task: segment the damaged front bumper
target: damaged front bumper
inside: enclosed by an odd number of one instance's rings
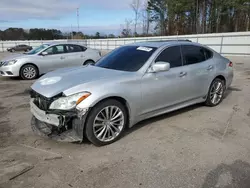
[[[84,126],[88,111],[88,109],[84,109],[83,111],[78,110],[70,111],[46,111],[39,109],[35,103],[33,98],[30,102],[30,109],[33,116],[31,122],[31,126],[33,131],[37,134],[41,136],[45,136],[50,138],[54,140],[65,142],[82,142],[83,140]]]

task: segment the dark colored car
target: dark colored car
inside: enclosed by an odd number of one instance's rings
[[[26,51],[24,52],[32,50],[32,47],[27,45],[18,45],[10,48],[7,48],[7,51],[11,52],[20,51]]]

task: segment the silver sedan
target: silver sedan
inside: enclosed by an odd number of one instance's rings
[[[13,77],[20,76],[24,79],[29,80],[37,78],[38,76],[57,69],[67,67],[80,66],[88,64],[93,64],[101,58],[101,54],[98,50],[90,49],[78,44],[70,43],[53,43],[49,44],[44,44],[28,52],[23,54],[19,54],[12,56],[6,58],[0,61],[0,76]]]
[[[124,131],[125,127],[131,127],[140,121],[155,116],[176,110],[184,107],[198,103],[203,103],[209,106],[216,106],[222,102],[225,91],[231,84],[233,77],[233,66],[232,62],[211,49],[205,46],[195,43],[184,41],[167,41],[163,42],[157,42],[137,43],[123,46],[113,51],[98,61],[96,65],[91,65],[79,68],[62,69],[54,72],[49,73],[42,77],[32,85],[31,100],[31,111],[33,115],[31,123],[32,129],[40,135],[47,136],[62,141],[81,141],[85,137],[94,144],[99,146],[109,144],[117,140],[121,136]]]

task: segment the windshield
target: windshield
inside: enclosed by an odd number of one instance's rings
[[[35,48],[32,50],[26,53],[24,53],[30,55],[35,54],[48,47],[50,45],[48,44],[44,44],[40,46],[36,48]]]
[[[138,71],[146,62],[154,52],[157,49],[153,47],[137,46],[123,46],[113,51],[98,61],[95,66],[101,67],[104,68],[112,69],[116,70],[133,72]]]

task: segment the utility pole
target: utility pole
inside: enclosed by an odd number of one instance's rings
[[[72,24],[71,27],[71,39],[73,39],[73,33]]]
[[[77,8],[77,20],[78,30],[78,34],[79,32],[79,8]]]

